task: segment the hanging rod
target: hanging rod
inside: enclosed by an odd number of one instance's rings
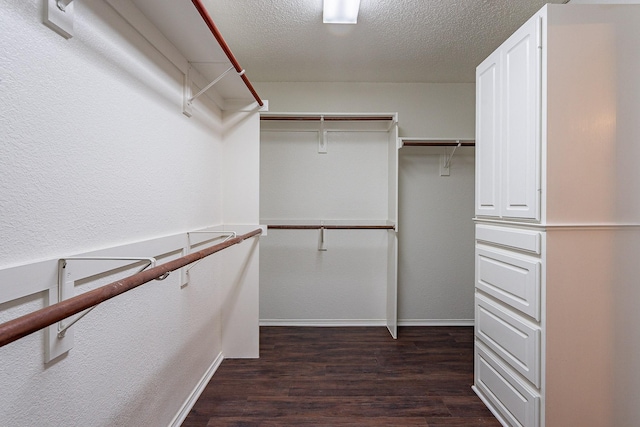
[[[80,312],[139,286],[208,256],[262,233],[262,229],[256,229],[250,232],[224,242],[190,254],[135,274],[123,279],[100,287],[12,320],[0,325],[0,347],[10,343]]]
[[[322,121],[320,120],[329,121],[394,121],[394,116],[335,116],[327,115],[305,116],[291,116],[285,115],[279,116],[261,115],[260,120],[263,121]]]
[[[258,104],[262,107],[264,103],[259,96],[240,65],[209,14],[201,0],[192,0],[192,2],[198,11],[220,46],[235,69]]]
[[[451,146],[455,147],[460,146],[475,146],[475,140],[427,140],[429,139],[422,140],[406,140],[401,138],[403,146]]]
[[[296,230],[300,229],[309,230],[325,229],[356,230],[365,230],[376,229],[391,230],[395,229],[395,225],[267,225],[268,229],[287,229]]]

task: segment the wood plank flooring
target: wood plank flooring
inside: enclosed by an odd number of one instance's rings
[[[473,327],[400,327],[399,340],[393,340],[385,328],[346,328],[261,327],[260,359],[225,359],[181,427],[248,426],[312,426],[316,427],[372,426],[485,427],[501,426],[471,389],[473,381]]]

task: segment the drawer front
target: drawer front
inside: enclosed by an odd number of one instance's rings
[[[512,307],[540,321],[541,261],[533,258],[528,260],[523,258],[490,250],[486,248],[476,247],[476,287],[486,293]]]
[[[540,256],[542,252],[542,232],[536,231],[481,224],[476,225],[476,240],[529,252]]]
[[[512,426],[523,427],[538,427],[540,423],[540,396],[535,390],[520,382],[510,369],[505,365],[480,343],[476,343],[475,364],[475,386],[478,391],[500,416]]]
[[[540,387],[540,356],[541,334],[539,327],[529,324],[516,314],[505,308],[501,307],[480,295],[476,295],[476,336],[493,351],[501,357],[516,371],[533,383],[536,387]]]

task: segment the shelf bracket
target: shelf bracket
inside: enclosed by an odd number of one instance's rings
[[[325,236],[325,231],[324,224],[322,221],[319,231],[318,251],[327,251]]]
[[[44,24],[67,39],[71,38],[73,35],[74,17],[74,5],[73,0],[44,0]]]
[[[136,262],[147,261],[136,273],[143,271],[149,267],[155,267],[156,263],[156,259],[152,257],[70,257],[58,259],[58,278],[57,285],[49,289],[49,306],[70,298],[74,296],[75,281],[98,274],[100,274],[95,272],[95,268],[88,267],[78,273],[72,274],[68,268],[68,261],[129,261]],[[45,364],[67,352],[73,347],[74,339],[73,329],[69,329],[96,307],[96,305],[74,316],[66,319],[48,327],[48,332],[47,337],[48,343]],[[167,273],[155,280],[164,280],[170,274]]]
[[[446,146],[444,149],[444,153],[441,159],[440,172],[440,176],[450,176],[450,167],[451,161],[457,148],[462,144],[460,140],[456,140],[457,144],[453,149],[450,155],[448,156]]]
[[[320,128],[318,132],[318,153],[321,154],[327,154],[327,131],[326,131],[324,126],[325,124],[324,115],[321,115],[320,120]]]
[[[220,243],[223,243],[233,238],[237,238],[237,232],[233,231],[194,231],[190,232],[187,232],[187,244],[184,255],[190,254],[192,245],[191,238],[191,234],[218,234],[223,235],[221,236],[226,238]],[[193,263],[189,266],[183,269],[184,275],[183,275],[181,288],[185,287],[189,284],[190,280],[190,270],[202,260],[200,260]]]
[[[189,117],[191,117],[192,113],[192,105],[193,101],[203,94],[212,87],[225,77],[230,71],[234,70],[234,66],[231,66],[215,79],[194,95],[192,93],[192,87],[191,89],[192,80],[191,75],[192,71],[192,67],[190,63],[188,69],[185,75],[183,94],[183,113]],[[243,70],[238,73],[239,76],[241,76],[246,72]]]

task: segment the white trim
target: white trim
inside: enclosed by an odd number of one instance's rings
[[[386,320],[382,319],[260,319],[260,326],[280,326],[303,327],[375,327],[386,326]],[[398,326],[474,326],[474,319],[406,319],[398,321]]]
[[[224,359],[222,352],[221,351],[207,370],[196,386],[187,398],[174,418],[169,425],[169,427],[180,427],[197,401],[200,396]]]
[[[386,327],[386,319],[260,319],[260,326],[282,326],[305,327]]]
[[[398,325],[401,326],[410,326],[408,327],[417,326],[474,326],[474,319],[405,319],[403,320],[399,320]]]
[[[560,230],[564,229],[569,230],[579,230],[600,229],[607,230],[631,228],[640,228],[640,224],[634,223],[567,223],[563,224],[559,223],[540,223],[516,221],[501,219],[480,218],[476,217],[471,219],[477,224],[490,224],[494,225],[518,227],[537,229],[544,231],[548,229]]]

